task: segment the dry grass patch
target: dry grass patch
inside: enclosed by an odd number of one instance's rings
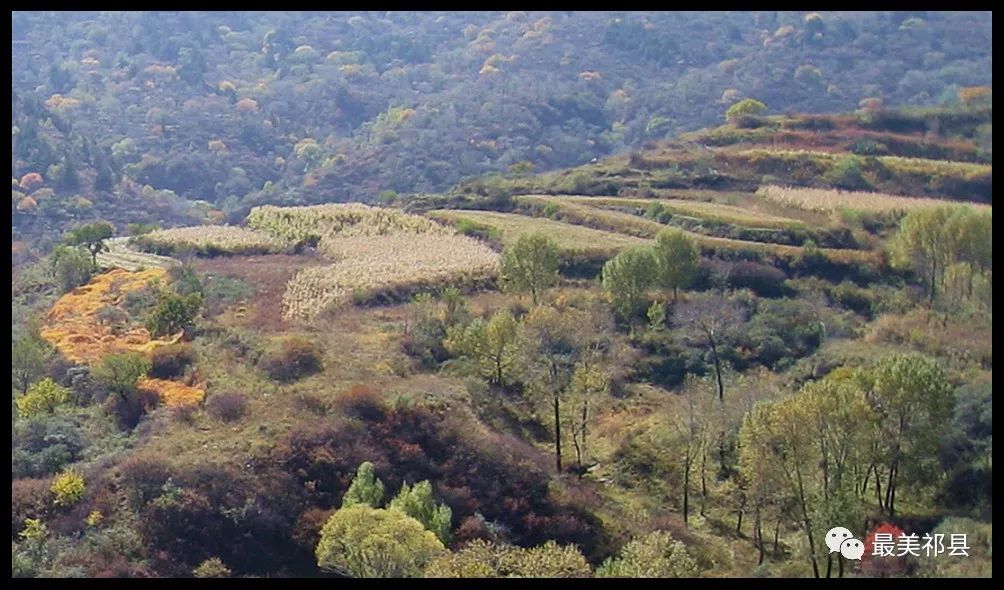
[[[982,210],[991,210],[991,206],[975,203],[963,203],[938,199],[898,196],[873,192],[844,191],[831,189],[797,188],[768,185],[759,188],[755,194],[769,201],[783,206],[827,213],[832,213],[844,209],[849,209],[877,213],[904,214],[910,210],[948,205],[967,205]]]
[[[802,228],[806,225],[801,221],[760,212],[746,208],[719,203],[685,199],[649,199],[610,197],[549,197],[597,207],[629,207],[646,208],[657,202],[672,213],[741,226],[765,228]]]
[[[500,233],[503,244],[513,243],[522,235],[533,232],[540,232],[554,239],[565,255],[570,254],[603,257],[612,256],[625,247],[647,243],[645,239],[542,218],[516,214],[487,211],[434,210],[428,213],[430,217],[453,223],[464,220],[491,227]]]
[[[116,329],[101,319],[101,311],[110,307],[119,307],[127,293],[142,289],[150,280],[165,280],[166,270],[159,268],[137,272],[131,272],[120,269],[115,269],[96,276],[89,283],[62,296],[52,307],[46,316],[41,335],[70,360],[77,363],[95,363],[107,354],[129,351],[149,352],[157,346],[174,343],[178,338],[157,340],[152,339],[146,328],[139,325],[130,325],[122,329]]]

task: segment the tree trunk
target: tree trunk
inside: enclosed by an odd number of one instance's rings
[[[689,527],[689,485],[691,465],[692,461],[690,456],[690,452],[688,449],[688,454],[685,460],[684,485],[683,488],[683,514],[685,525]]]
[[[811,521],[808,515],[804,487],[800,467],[796,465],[796,471],[800,504],[804,528],[808,542],[810,553],[810,558],[814,576],[816,579],[820,578],[818,562],[815,552],[815,545],[812,533]]]
[[[779,515],[775,524],[775,529],[773,538],[773,542],[772,553],[776,554],[778,550],[779,532],[781,518]]]
[[[560,402],[559,397],[556,393],[553,398],[553,403],[555,427],[555,440],[556,462],[556,470],[559,475],[562,471],[561,438],[560,415]]]
[[[895,514],[895,499],[897,486],[898,468],[898,460],[893,469],[896,477],[891,477],[889,484],[889,499],[888,506],[890,519],[894,518]]]
[[[587,436],[588,406],[588,400],[584,400],[583,403],[581,417],[581,439],[582,453],[584,456],[586,452]]]
[[[710,346],[712,351],[713,362],[715,369],[719,401],[724,402],[724,387],[719,356],[718,356],[716,343],[713,337],[709,337]]]
[[[832,568],[832,554],[828,554],[827,557],[826,577],[827,579],[831,578]]]
[[[707,453],[706,450],[702,453],[701,466],[701,501],[700,514],[703,518],[706,514],[707,486],[706,481],[706,463]]]
[[[757,549],[758,549],[758,565],[763,564],[765,553],[762,532],[762,522],[760,509],[759,506],[755,510],[755,524],[754,531]]]
[[[883,500],[882,488],[881,483],[881,477],[878,471],[878,465],[874,465],[875,477],[875,486],[877,503],[880,510],[884,510],[885,506]]]

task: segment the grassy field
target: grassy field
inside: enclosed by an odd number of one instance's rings
[[[611,197],[554,196],[549,198],[596,207],[623,208],[637,208],[646,209],[656,202],[672,213],[716,222],[756,228],[805,228],[805,222],[758,211],[751,209],[727,204],[686,199],[651,199]]]
[[[177,260],[169,257],[136,251],[130,248],[128,242],[130,238],[123,237],[106,240],[108,250],[97,255],[98,266],[105,269],[120,268],[130,272],[156,268],[166,269],[178,264]]]
[[[491,211],[455,210],[436,210],[427,214],[432,218],[454,223],[464,220],[492,228],[498,232],[504,244],[512,243],[522,235],[531,232],[540,231],[555,240],[564,253],[602,258],[610,257],[623,248],[634,245],[644,244],[646,240],[642,238],[556,221],[549,219],[516,214]]]

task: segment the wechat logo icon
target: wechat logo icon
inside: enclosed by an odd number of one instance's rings
[[[852,533],[846,528],[842,527],[835,527],[826,532],[825,543],[831,554],[837,552],[845,558],[851,560],[861,560],[864,553],[864,544],[859,540],[854,538]]]

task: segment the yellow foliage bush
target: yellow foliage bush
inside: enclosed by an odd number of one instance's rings
[[[54,502],[57,506],[61,506],[66,507],[74,505],[82,499],[85,491],[85,482],[83,477],[74,470],[69,469],[56,476],[50,487],[55,497]]]
[[[131,351],[149,352],[157,346],[172,343],[178,338],[152,340],[148,331],[143,326],[132,326],[118,333],[113,332],[112,327],[101,322],[98,316],[99,311],[106,307],[119,305],[126,294],[141,289],[151,280],[158,279],[163,280],[166,274],[165,269],[156,268],[132,273],[118,268],[96,276],[89,283],[62,296],[51,308],[40,331],[42,336],[72,362],[93,364],[109,353]]]

